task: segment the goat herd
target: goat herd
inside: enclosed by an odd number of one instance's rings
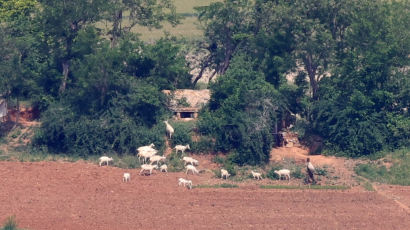
[[[157,155],[158,150],[154,149],[154,144],[152,144],[145,146],[140,147],[137,149],[138,153],[137,155],[140,162],[142,161],[141,169],[139,175],[145,174],[151,175],[154,169],[158,169],[162,172],[167,172],[168,166],[164,163],[160,167],[160,162],[164,162],[166,160],[166,157]],[[194,176],[194,174],[199,174],[199,172],[195,166],[199,166],[199,161],[191,157],[186,156],[181,159],[184,163],[186,170],[186,175],[190,170]],[[278,175],[280,179],[284,176],[286,179],[290,180],[290,170],[286,169],[282,169],[273,171]],[[183,178],[179,178],[178,183],[179,186],[183,185],[185,187],[192,189],[192,181]],[[114,160],[112,157],[103,156],[99,158],[99,166],[105,164],[107,165]],[[183,155],[186,150],[190,148],[189,144],[185,145],[176,145],[175,148],[177,154],[180,151]],[[221,168],[221,179],[227,179],[231,174],[227,170]],[[254,179],[258,180],[262,180],[262,174],[258,172],[252,170],[251,173]],[[124,173],[123,178],[123,182],[129,182],[131,177],[130,173]]]

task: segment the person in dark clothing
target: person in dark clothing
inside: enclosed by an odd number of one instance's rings
[[[307,165],[306,171],[307,169],[308,177],[307,182],[310,183],[316,184],[316,179],[315,181],[314,175],[315,169],[313,165],[310,161],[310,158],[307,158],[306,162],[307,160],[306,167]]]

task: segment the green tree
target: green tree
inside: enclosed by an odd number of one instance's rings
[[[78,0],[66,1],[44,0],[39,0],[41,10],[38,16],[40,21],[45,38],[45,41],[48,46],[49,52],[53,54],[55,59],[59,66],[58,69],[62,73],[60,86],[58,91],[62,94],[65,90],[69,79],[71,62],[75,55],[73,52],[73,44],[79,33],[83,29],[102,19],[101,15],[105,12],[107,6],[106,1],[100,0],[86,1]]]
[[[408,137],[408,131],[402,128],[408,124],[408,114],[403,115],[401,109],[407,106],[402,100],[402,93],[406,91],[401,87],[408,87],[408,73],[402,71],[408,66],[409,38],[405,36],[408,24],[407,20],[401,21],[396,21],[395,16],[405,12],[406,6],[396,2],[392,3],[381,1],[361,1],[353,14],[352,23],[346,36],[346,44],[347,48],[339,60],[339,64],[335,69],[335,76],[326,79],[323,90],[320,94],[323,98],[321,103],[316,104],[314,110],[316,119],[313,124],[317,132],[322,134],[335,149],[353,156],[369,155],[389,146],[399,143],[403,143],[402,140]],[[397,129],[403,130],[402,135],[397,135]],[[405,83],[399,86],[398,82]],[[401,19],[408,18],[404,15]],[[400,30],[405,32],[396,33]]]
[[[4,2],[3,15],[7,15],[4,22],[0,26],[1,35],[0,36],[0,51],[1,55],[0,62],[0,75],[2,80],[0,83],[1,94],[10,100],[12,98],[17,100],[17,107],[18,111],[20,99],[27,98],[39,92],[37,83],[40,73],[42,64],[38,50],[39,43],[38,41],[39,35],[36,24],[34,24],[30,17],[30,13],[34,13],[34,3],[27,1],[15,2],[22,5],[11,7],[10,2]],[[16,123],[19,123],[19,113],[17,113]]]
[[[0,3],[0,22],[11,21],[16,18],[23,16],[27,16],[31,13],[35,6],[36,6],[37,2],[36,0],[2,0]]]
[[[194,81],[194,86],[202,76],[202,73],[205,68],[210,67],[220,74],[224,74],[228,68],[231,60],[240,43],[248,29],[251,16],[251,2],[248,0],[223,0],[225,1],[212,3],[208,6],[204,6],[195,8],[198,13],[198,18],[203,29],[204,29],[205,39],[204,47],[208,52],[201,65],[202,71]]]
[[[281,111],[286,110],[287,105],[279,93],[272,85],[265,81],[264,75],[258,72],[252,70],[255,63],[241,55],[234,57],[232,64],[225,75],[220,76],[215,83],[211,85],[212,94],[209,104],[209,109],[202,112],[199,123],[200,131],[206,134],[210,134],[216,138],[215,146],[217,151],[234,152],[232,160],[239,164],[260,164],[269,160],[270,149],[274,144],[272,133]]]
[[[105,19],[113,24],[107,33],[110,34],[111,44],[113,47],[118,43],[118,39],[128,33],[137,25],[146,26],[152,28],[162,28],[161,24],[164,20],[172,24],[170,25],[175,25],[179,23],[179,18],[176,13],[176,9],[171,0],[108,0],[109,7],[105,13],[106,14]]]

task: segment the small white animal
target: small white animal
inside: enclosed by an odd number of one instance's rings
[[[154,149],[152,148],[156,146],[152,143],[150,145],[146,146],[142,146],[138,148],[137,149],[138,152],[140,152],[145,150]]]
[[[167,168],[168,168],[166,164],[162,165],[161,164],[160,171],[163,172],[167,172]]]
[[[187,175],[189,170],[190,172],[191,170],[192,174],[198,173],[197,174],[200,172],[196,169],[196,167],[192,165],[187,165],[186,167],[187,171],[186,169],[186,173]]]
[[[185,145],[176,145],[175,148],[177,154],[180,150],[182,153],[183,154],[187,148],[188,149],[190,150],[190,147],[188,143],[187,145],[183,146]]]
[[[130,180],[130,173],[124,173],[123,178],[123,182],[129,182]]]
[[[153,174],[152,173],[153,168],[154,169],[158,169],[158,166],[156,165],[143,164],[142,166],[141,164],[141,170],[139,174],[140,174],[141,176],[142,172],[147,171],[149,171],[149,175]]]
[[[228,171],[224,169],[221,169],[221,178],[223,179],[227,179],[230,175]]]
[[[152,163],[157,162],[157,164],[158,166],[160,161],[164,161],[166,158],[165,156],[153,155],[155,156],[151,156],[150,159],[151,163],[149,164],[154,164]]]
[[[174,128],[167,122],[169,121],[164,121],[164,122],[166,125],[166,131],[169,137],[169,139],[171,139],[173,134],[174,134]]]
[[[183,158],[182,160],[186,163],[184,163],[185,165],[190,164],[195,165],[199,165],[199,164],[198,160],[194,159],[191,157],[183,157]]]
[[[286,169],[283,169],[279,170],[275,170],[274,173],[276,173],[279,177],[281,180],[284,175],[286,180],[287,179],[290,180],[290,170]]]
[[[154,149],[146,149],[148,150],[144,150],[138,153],[139,160],[141,163],[141,159],[143,159],[143,163],[146,163],[148,159],[149,158],[155,155],[158,151]]]
[[[103,163],[107,163],[105,164],[108,165],[110,161],[113,161],[113,158],[105,156],[103,156],[99,158],[99,162],[100,160],[99,165],[100,166],[102,166]]]
[[[187,187],[187,185],[189,189],[192,189],[192,182],[191,180],[187,180],[183,178],[179,178],[178,186],[184,185],[182,186]]]
[[[255,172],[253,170],[251,171],[253,178],[258,180],[258,179],[262,180],[262,178],[261,173]]]

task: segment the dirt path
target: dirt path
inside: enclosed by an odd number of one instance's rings
[[[189,190],[177,186],[177,179],[185,175],[181,173],[161,174],[157,172],[151,176],[137,176],[139,169],[127,170],[110,167],[99,167],[91,163],[44,162],[32,163],[10,162],[0,162],[0,221],[11,215],[16,215],[19,227],[30,229],[181,229],[189,228],[194,229],[410,229],[410,215],[394,202],[374,192],[346,191],[282,190],[266,190],[253,186],[231,189],[197,189]],[[187,176],[196,184],[206,181],[204,174],[197,176]],[[131,172],[131,183],[122,183],[122,174],[126,171]],[[404,190],[402,194],[410,196],[409,190]]]

